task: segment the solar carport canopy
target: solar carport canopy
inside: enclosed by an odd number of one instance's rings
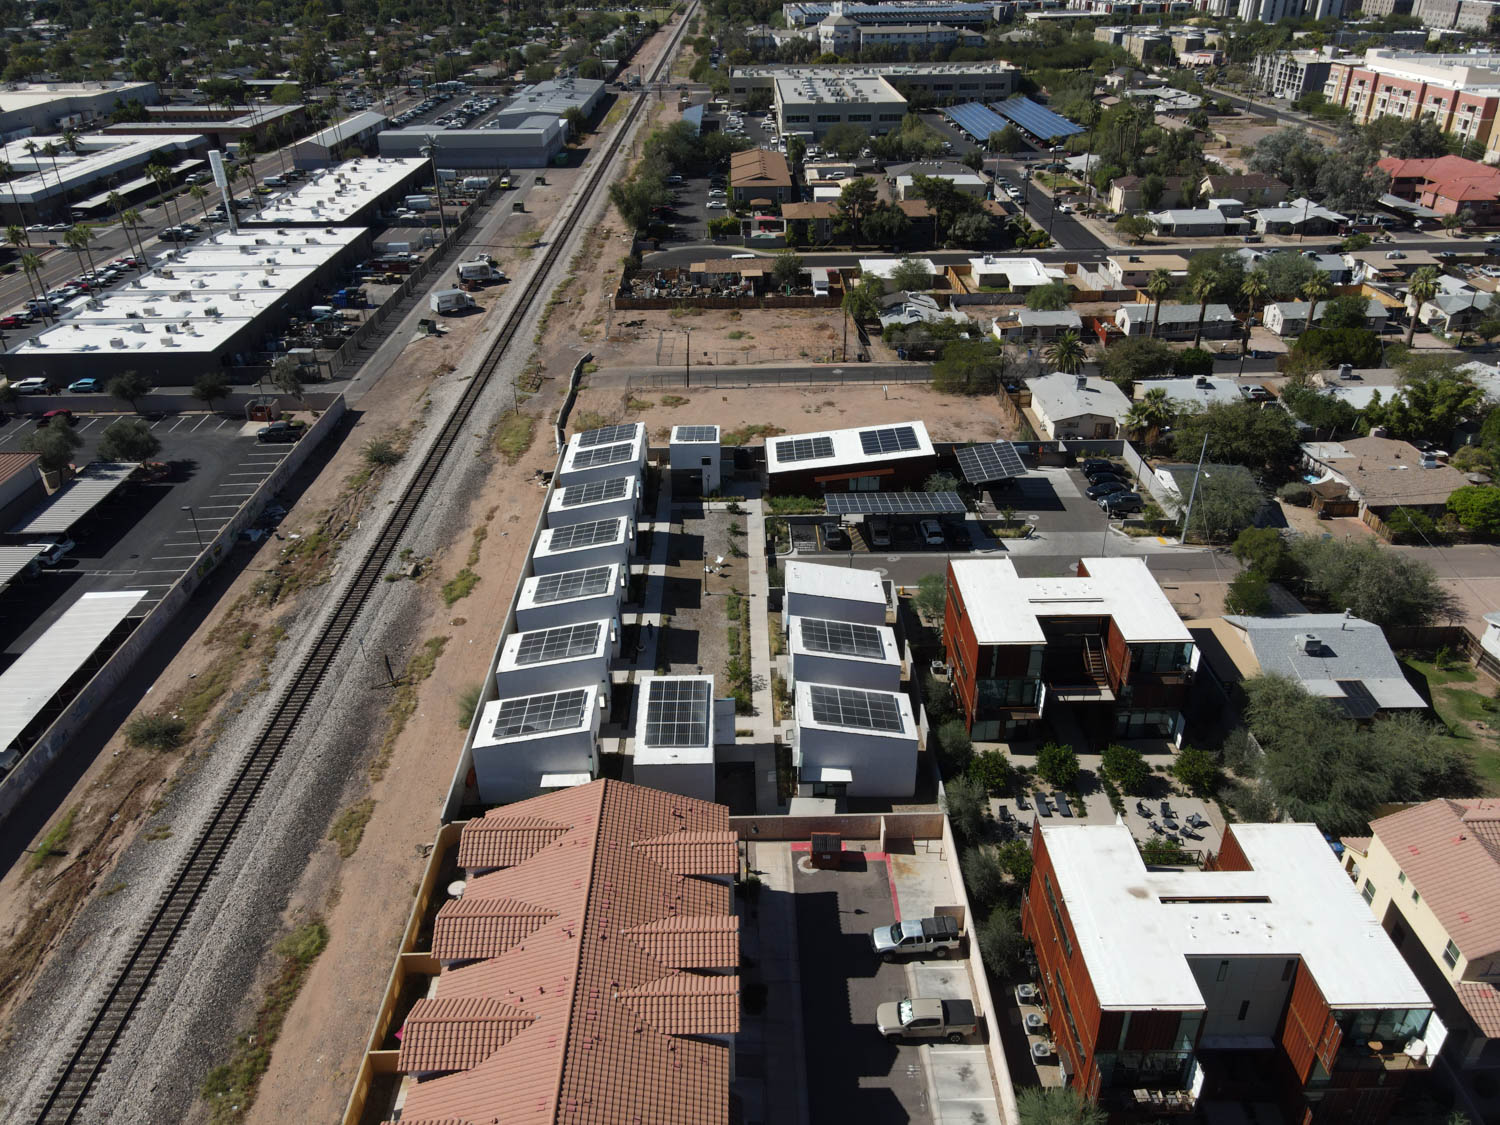
[[[1002,131],[1010,122],[980,102],[974,102],[942,108],[942,113],[947,117],[960,129],[978,141],[986,141],[991,134]]]
[[[99,647],[147,594],[145,589],[87,593],[78,598],[0,677],[0,698],[6,702],[0,709],[0,751],[10,746],[44,710],[57,693],[91,660]]]
[[[1018,95],[1002,102],[992,104],[992,108],[1003,118],[1007,118],[1028,133],[1040,140],[1052,140],[1085,132],[1083,128],[1026,97]]]
[[[828,493],[825,497],[827,512],[832,515],[862,515],[866,514],[923,516],[950,514],[965,514],[967,509],[962,496],[956,492],[850,492],[846,493]]]

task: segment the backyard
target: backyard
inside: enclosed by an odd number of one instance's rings
[[[1419,660],[1414,653],[1403,657],[1403,665],[1414,679],[1418,677],[1425,681],[1434,709],[1451,734],[1473,758],[1476,771],[1488,795],[1500,794],[1500,741],[1496,738],[1500,727],[1500,699],[1496,695],[1498,685],[1463,660],[1441,653],[1428,654]]]

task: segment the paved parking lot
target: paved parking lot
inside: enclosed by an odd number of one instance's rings
[[[202,414],[169,416],[150,425],[163,445],[156,458],[174,466],[169,479],[159,482],[134,482],[123,486],[70,534],[78,546],[61,564],[29,580],[19,580],[0,595],[0,652],[8,663],[43,632],[84,592],[142,588],[148,592],[136,611],[139,616],[149,611],[212,539],[292,448],[288,445],[260,445],[252,436],[260,424]],[[74,454],[78,465],[93,459],[99,438],[112,416],[81,416],[76,427],[86,443]],[[20,449],[35,423],[14,419],[0,428],[0,451]]]

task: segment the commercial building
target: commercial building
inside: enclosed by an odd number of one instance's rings
[[[1079,727],[1094,741],[1139,738],[1179,740],[1183,726],[1182,710],[1200,657],[1195,643],[1143,560],[1136,558],[1082,558],[1073,577],[1022,579],[1009,559],[950,559],[943,637],[956,702],[973,739],[1008,740],[1031,738],[1051,708],[1066,706]]]
[[[247,105],[223,107],[208,105],[174,105],[148,106],[145,121],[105,125],[100,133],[106,137],[144,134],[159,137],[203,137],[209,149],[232,150],[241,140],[253,139],[260,150],[278,147],[279,138],[294,135],[306,125],[306,107],[302,105]]]
[[[776,77],[773,89],[773,102],[781,133],[785,136],[799,136],[809,140],[819,140],[836,125],[853,125],[872,135],[882,134],[898,128],[906,113],[906,99],[885,78],[875,75],[850,75],[810,72]]]
[[[1112,1110],[1153,1115],[1151,1095],[1180,1109],[1210,1100],[1239,1101],[1276,1097],[1284,1120],[1295,1122],[1357,1122],[1378,1125],[1387,1119],[1405,1084],[1424,1075],[1447,1033],[1429,998],[1344,874],[1318,827],[1311,824],[1235,824],[1225,829],[1221,850],[1200,870],[1148,867],[1128,826],[1116,825],[1041,825],[1032,832],[1033,871],[1022,911],[1022,929],[1035,951],[1052,1037],[1068,1085]]]
[[[29,137],[0,145],[0,159],[11,168],[13,177],[0,185],[0,203],[17,207],[26,220],[92,218],[103,214],[109,192],[117,192],[128,205],[162,190],[143,172],[148,165],[160,164],[170,168],[172,182],[179,183],[189,173],[206,168],[207,138],[196,134],[165,138],[132,133],[80,135],[70,149],[60,137]]]
[[[1052,439],[1106,439],[1115,436],[1130,406],[1128,398],[1112,381],[1098,377],[1057,372],[1050,375],[1027,379],[1026,384],[1032,395],[1031,408],[1048,437]]]
[[[1488,1072],[1492,1079],[1500,1065],[1500,803],[1493,799],[1440,799],[1413,806],[1373,821],[1369,838],[1344,838],[1344,867],[1375,917],[1425,986],[1449,1032],[1440,1054],[1458,1072]],[[1478,1120],[1482,1111],[1470,1110]]]
[[[999,100],[1011,96],[1017,89],[1020,70],[1012,64],[1001,61],[926,63],[917,62],[826,65],[756,65],[734,68],[731,74],[731,97],[737,102],[744,102],[753,90],[773,91],[779,78],[882,78],[896,91],[905,96],[918,91],[938,103]],[[878,5],[880,11],[892,10],[893,5]]]
[[[575,108],[587,119],[592,118],[605,96],[606,84],[603,80],[563,77],[524,86],[517,91],[503,108],[489,120],[488,125],[493,128],[514,128],[537,116],[554,116],[560,118]]]
[[[1349,614],[1297,614],[1272,618],[1227,615],[1224,619],[1231,629],[1221,635],[1226,653],[1246,678],[1261,675],[1281,675],[1297,681],[1309,694],[1331,701],[1356,721],[1364,721],[1398,711],[1427,711],[1427,703],[1405,678],[1401,665],[1380,627]]]
[[[155,82],[102,82],[80,83],[8,83],[0,95],[0,138],[7,141],[32,134],[49,134],[68,128],[77,129],[109,115],[119,106],[135,100],[145,106],[155,105],[161,98]]]
[[[846,3],[834,1],[783,3],[782,11],[786,26],[791,28],[820,26],[831,16],[842,16],[863,29],[894,25],[939,22],[950,26],[982,29],[998,21],[1003,6],[992,3],[900,2],[874,4]]]
[[[6,359],[10,378],[43,377],[63,383],[84,369],[103,380],[132,369],[159,386],[187,386],[207,370],[243,366],[262,353],[291,316],[304,311],[318,292],[328,288],[368,252],[369,234],[361,227],[250,229],[234,235],[225,230],[155,260],[155,268],[119,288],[70,302],[55,325],[14,346]]]
[[[1347,110],[1356,124],[1364,124],[1378,117],[1393,116],[1411,120],[1429,116],[1441,131],[1485,145],[1487,156],[1496,152],[1496,118],[1500,111],[1500,56],[1492,52],[1449,55],[1379,48],[1366,51],[1363,61],[1334,62],[1323,90],[1328,101]]]
[[[373,151],[377,134],[387,126],[388,118],[383,114],[365,110],[321,130],[296,143],[291,150],[294,167],[301,169],[325,168],[343,159],[343,154],[353,147],[366,154]]]
[[[1280,51],[1258,55],[1251,62],[1250,70],[1254,82],[1272,96],[1295,101],[1310,92],[1322,93],[1327,83],[1334,58],[1334,48],[1326,48],[1321,51]]]
[[[739,1030],[739,941],[731,888],[739,854],[726,807],[618,781],[601,780],[496,809],[464,825],[458,847],[461,894],[442,904],[433,920],[429,948],[401,959],[397,973],[430,973],[431,980],[412,979],[393,1018],[402,1075],[389,1112],[406,1122],[511,1120],[521,1113],[548,1122],[582,1117],[599,1121],[649,1120],[670,1125],[729,1125],[734,1034]]]
[[[1439,215],[1457,214],[1462,211],[1472,211],[1479,225],[1491,225],[1500,215],[1500,170],[1490,165],[1451,155],[1427,159],[1404,159],[1386,156],[1377,165],[1391,176],[1390,194],[1425,207]]]
[[[1490,0],[1415,0],[1411,7],[1411,14],[1422,23],[1423,27],[1435,30],[1454,30],[1464,32],[1487,32],[1490,20],[1500,6]]]
[[[483,171],[498,174],[516,167],[540,168],[548,166],[566,144],[567,127],[559,116],[538,114],[503,128],[440,130],[417,126],[400,129],[383,129],[376,138],[380,155],[388,157],[423,157],[425,148],[436,146],[438,166],[446,169]]]
[[[37,506],[46,495],[38,454],[29,452],[0,452],[0,528],[9,528],[20,517]],[[13,572],[0,576],[7,580],[13,576]]]
[[[819,495],[830,492],[897,491],[919,488],[937,466],[937,456],[922,420],[884,426],[833,430],[775,437],[766,442],[766,470],[772,495]]]
[[[275,227],[279,228],[376,225],[382,215],[400,206],[403,198],[419,185],[431,185],[431,170],[428,161],[420,158],[369,157],[350,161],[312,173],[309,178],[256,211],[246,211],[238,220],[241,227]]]

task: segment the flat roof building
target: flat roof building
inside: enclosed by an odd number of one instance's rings
[[[907,100],[883,77],[872,74],[834,74],[808,73],[797,75],[778,75],[774,80],[773,101],[781,133],[819,141],[835,125],[854,125],[875,136],[898,128],[905,115]]]
[[[941,103],[998,100],[1015,93],[1021,71],[1013,64],[1001,61],[977,61],[973,62],[925,62],[815,65],[801,64],[767,64],[736,67],[731,72],[731,97],[738,102],[743,102],[752,89],[772,90],[778,78],[831,78],[876,77],[884,79],[897,93],[920,92]],[[893,10],[893,5],[879,5],[880,11]]]
[[[714,677],[710,675],[670,675],[648,674],[641,678],[637,699],[632,756],[633,777],[642,785],[707,801],[713,798],[716,782],[715,747],[722,742],[734,742],[734,699],[717,700],[714,696]]]
[[[430,164],[422,158],[372,157],[347,161],[311,174],[309,178],[256,211],[246,211],[238,220],[241,227],[365,226],[378,223],[382,212],[395,207],[403,196],[419,184],[430,182]]]
[[[853,621],[806,617],[791,617],[788,624],[789,683],[814,682],[892,692],[899,691],[903,668],[901,653],[892,628]]]
[[[870,570],[790,559],[784,564],[784,628],[789,628],[792,620],[803,617],[862,623],[873,626],[885,625],[888,604],[881,577]]]
[[[524,580],[517,600],[516,625],[517,629],[534,629],[599,619],[617,619],[629,572],[623,564],[611,563],[530,576]]]
[[[567,139],[567,127],[557,115],[537,114],[502,128],[489,128],[450,130],[419,126],[379,131],[376,138],[380,155],[388,157],[423,157],[423,149],[436,142],[438,166],[448,169],[482,171],[495,174],[517,167],[535,168],[546,167],[564,147]]]
[[[606,85],[603,80],[563,77],[524,86],[514,94],[508,103],[488,121],[488,126],[496,128],[512,128],[522,126],[527,121],[539,116],[549,116],[561,118],[571,109],[578,109],[585,118],[592,118],[604,98]]]
[[[314,133],[295,144],[292,150],[293,165],[300,169],[324,168],[340,161],[344,152],[352,147],[368,153],[377,134],[387,126],[388,118],[383,114],[372,111],[363,111]]]
[[[472,745],[475,782],[479,799],[486,804],[504,804],[554,790],[587,784],[597,773],[599,730],[607,700],[598,683],[584,686],[495,699],[482,706]]]
[[[766,443],[766,465],[772,493],[788,495],[817,495],[827,492],[845,492],[863,490],[896,491],[918,487],[937,465],[936,453],[922,420],[883,426],[844,429],[769,438]]]
[[[87,197],[106,185],[128,200],[139,197],[139,189],[159,190],[143,173],[148,164],[164,164],[180,176],[207,166],[199,157],[208,149],[207,138],[198,133],[165,138],[136,132],[107,135],[89,134],[76,138],[76,152],[66,146],[61,136],[31,136],[0,145],[0,160],[9,165],[13,173],[0,194],[6,203],[19,207],[26,219],[71,218]],[[49,144],[57,150],[53,156],[44,151]]]
[[[1178,1106],[1234,1095],[1248,1067],[1263,1089],[1275,1091],[1286,1120],[1386,1120],[1405,1082],[1425,1072],[1445,1033],[1430,999],[1339,866],[1320,830],[1313,824],[1234,824],[1225,830],[1221,851],[1201,871],[1147,866],[1128,825],[1040,825],[1032,831],[1033,868],[1021,924],[1038,958],[1040,988],[1053,1013],[1052,1036],[1068,1085],[1110,1110],[1136,1109],[1139,1088],[1170,1092]]]
[[[603,427],[571,435],[556,477],[560,485],[571,485],[618,478],[623,475],[639,475],[646,459],[648,438],[643,424],[635,423]]]
[[[809,797],[909,797],[914,793],[919,735],[908,697],[903,693],[803,682],[794,689],[795,743],[794,763],[798,772],[799,795]]]
[[[595,686],[607,691],[610,663],[619,653],[620,642],[618,617],[613,617],[584,622],[515,631],[505,637],[495,672],[497,691],[501,697],[514,697],[567,688]]]
[[[606,518],[547,529],[541,532],[531,559],[534,574],[543,575],[584,568],[593,569],[610,565],[627,566],[634,545],[635,520],[628,516]]]
[[[161,98],[155,82],[92,81],[75,83],[7,83],[5,89],[0,91],[0,138],[9,140],[29,134],[51,133],[66,127],[77,127],[110,115],[118,103],[137,101],[146,106],[155,105]]]

